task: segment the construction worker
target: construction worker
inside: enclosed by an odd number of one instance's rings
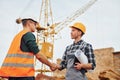
[[[15,21],[18,23],[22,22],[23,28],[23,30],[18,33],[14,38],[9,49],[6,57],[0,69],[0,76],[3,77],[7,77],[8,79],[9,80],[35,80],[34,77],[35,70],[34,69],[34,56],[41,62],[49,66],[52,71],[54,71],[56,67],[56,64],[49,62],[46,57],[42,54],[37,45],[35,36],[31,33],[34,32],[35,32],[36,27],[37,23],[38,22],[30,18],[27,18],[25,19]]]
[[[92,45],[88,43],[87,43],[83,40],[81,39],[84,34],[85,34],[86,30],[85,26],[81,23],[80,22],[76,22],[73,26],[69,26],[71,27],[71,38],[75,40],[74,41],[73,44],[70,45],[66,47],[65,53],[63,55],[62,59],[61,64],[56,67],[60,70],[63,70],[65,68],[67,69],[66,76],[66,80],[87,80],[87,78],[85,74],[87,71],[88,70],[93,70],[95,67],[96,66],[94,57]],[[84,54],[85,55],[87,59],[87,63],[83,63],[78,60],[78,59],[81,56],[79,55]],[[86,60],[84,56],[82,57],[83,59],[82,61],[84,62]],[[78,54],[76,57],[75,53],[78,52],[79,56]],[[76,58],[77,56],[78,58]]]

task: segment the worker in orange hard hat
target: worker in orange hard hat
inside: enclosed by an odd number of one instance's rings
[[[35,70],[34,67],[34,56],[41,62],[49,66],[52,71],[54,71],[56,67],[56,64],[49,62],[44,54],[42,54],[37,45],[35,36],[34,36],[32,32],[35,32],[36,26],[38,22],[30,18],[25,18],[27,19],[17,19],[17,21],[15,22],[19,23],[17,24],[22,23],[23,27],[23,30],[18,33],[14,38],[9,49],[7,53],[7,55],[0,69],[0,77],[8,77],[8,80],[35,80],[34,77]]]
[[[87,78],[85,74],[87,71],[88,70],[93,70],[95,67],[96,66],[94,56],[95,58],[93,51],[92,45],[88,43],[81,39],[84,34],[86,33],[86,29],[85,25],[81,24],[83,23],[78,22],[74,23],[71,27],[70,25],[71,31],[71,38],[75,40],[74,41],[73,44],[70,45],[66,47],[65,53],[63,55],[62,59],[61,64],[56,67],[60,70],[63,70],[65,68],[67,69],[66,76],[66,80],[87,80]],[[83,55],[85,56],[82,56]]]

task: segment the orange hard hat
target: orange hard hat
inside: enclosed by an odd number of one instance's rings
[[[86,30],[86,28],[82,23],[78,22],[75,23],[71,26],[69,27],[73,27],[76,28],[80,30],[85,34]]]

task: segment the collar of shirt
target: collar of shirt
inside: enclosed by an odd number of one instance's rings
[[[84,41],[82,40],[78,41],[77,43],[73,42],[73,45],[78,45],[79,43],[79,45]]]

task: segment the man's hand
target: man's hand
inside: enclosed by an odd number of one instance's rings
[[[75,63],[75,66],[74,66],[77,70],[81,70],[82,67],[83,69],[83,64],[79,63]]]
[[[57,64],[53,63],[52,63],[50,67],[51,70],[54,71],[57,69]]]
[[[52,66],[49,68],[53,71],[55,71],[55,70],[60,68],[60,65],[53,63],[52,62]]]
[[[87,70],[92,69],[92,64],[90,63],[87,64],[75,63],[75,66],[74,66],[77,70],[81,70],[81,68],[83,68]]]

